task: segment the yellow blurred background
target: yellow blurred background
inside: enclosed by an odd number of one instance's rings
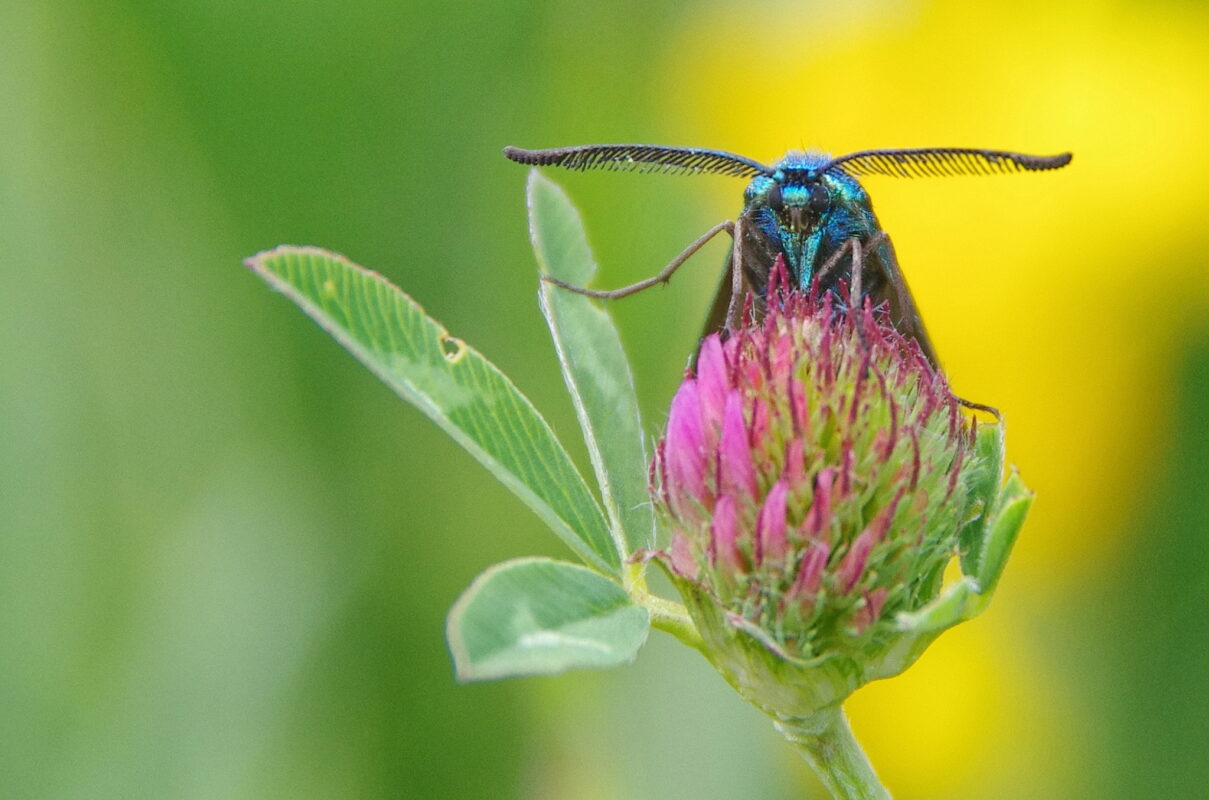
[[[528,553],[566,554],[517,501],[240,265],[241,257],[282,242],[328,246],[383,272],[514,377],[582,460],[583,452],[536,304],[522,195],[525,174],[498,149],[628,141],[722,148],[768,162],[792,148],[971,146],[1074,155],[1072,166],[1055,174],[866,182],[957,393],[1003,409],[1011,457],[1039,497],[989,613],[943,637],[907,675],[862,689],[850,704],[855,732],[897,798],[1197,797],[1209,794],[1209,694],[1209,232],[1209,6],[1190,0],[1060,3],[864,2],[489,2],[463,7],[438,2],[322,4],[51,0],[0,7],[0,479],[0,797],[783,798],[822,795],[804,763],[695,656],[658,633],[629,669],[458,687],[443,642],[443,615],[460,590],[489,563]],[[648,276],[710,225],[738,212],[743,183],[726,178],[552,173],[581,204],[607,287]],[[611,306],[633,358],[648,432],[656,434],[720,273],[723,245],[713,244],[668,286]]]

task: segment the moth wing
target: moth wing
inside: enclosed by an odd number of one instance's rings
[[[707,316],[701,336],[702,339],[713,333],[722,333],[726,330],[727,316],[732,296],[732,254],[728,252],[713,303]]]
[[[888,236],[883,233],[880,237],[881,241],[868,254],[865,269],[879,271],[885,279],[876,282],[877,287],[870,293],[874,306],[886,301],[890,310],[891,322],[900,333],[915,340],[919,345],[923,354],[935,370],[940,370],[939,361],[918,309],[897,261],[893,247]]]

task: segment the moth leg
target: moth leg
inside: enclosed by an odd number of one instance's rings
[[[862,290],[863,255],[861,241],[855,237],[849,240],[852,252],[852,265],[849,292],[849,306],[851,310],[859,311],[863,305]]]
[[[826,260],[813,279],[821,285],[826,278],[836,269],[846,252],[851,252],[851,265],[847,305],[851,308],[859,309],[861,305],[863,280],[862,275],[864,261],[863,252],[864,248],[876,245],[863,245],[858,237],[850,237]],[[877,237],[873,237],[870,241],[875,242]]]
[[[725,330],[732,331],[736,329],[741,306],[741,298],[743,294],[742,238],[744,221],[743,217],[739,217],[732,226],[731,230],[733,239],[731,265],[731,297],[727,309],[725,325]]]
[[[818,271],[816,278],[820,282],[836,268],[846,251],[851,251],[852,255],[853,272],[852,283],[850,294],[859,299],[862,287],[862,279],[859,273],[863,267],[863,251],[872,251],[889,239],[888,235],[883,231],[878,231],[862,243],[856,236],[845,241],[827,260]]]
[[[859,241],[854,237],[845,241],[827,260],[818,271],[813,279],[821,284],[824,278],[828,276],[838,265],[846,250],[852,250]]]
[[[594,290],[568,283],[549,275],[543,275],[541,279],[559,287],[578,294],[600,299],[618,299],[634,294],[657,284],[666,283],[676,270],[715,236],[724,230],[735,237],[735,222],[727,220],[715,225],[688,246],[656,275],[630,285],[613,290]]]
[[[861,242],[858,238],[854,237],[848,241],[852,251],[852,263],[847,314],[851,315],[863,313],[864,299],[862,295],[863,269],[864,261]],[[867,347],[866,332],[863,324],[853,324],[862,343]]]
[[[1003,423],[1003,417],[1001,413],[997,408],[967,400],[951,392],[950,393],[953,399],[960,405],[972,411],[979,411],[991,414],[995,419],[997,423]]]

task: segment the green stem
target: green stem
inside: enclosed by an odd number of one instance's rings
[[[800,753],[816,772],[822,782],[836,800],[890,800],[891,796],[879,781],[871,765],[853,736],[842,708],[836,707],[807,718],[776,721],[775,726],[791,742],[796,745]]]
[[[651,616],[651,625],[655,628],[671,634],[684,644],[703,653],[705,652],[705,645],[686,609],[683,605],[647,592],[644,588],[632,587],[630,592],[638,602],[646,607]]]

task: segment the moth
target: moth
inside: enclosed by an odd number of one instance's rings
[[[691,244],[657,274],[632,285],[613,290],[593,290],[546,278],[567,289],[596,298],[616,299],[668,281],[674,272],[711,239],[725,230],[732,238],[725,271],[705,326],[705,333],[734,329],[743,298],[751,294],[757,316],[761,314],[767,296],[771,271],[778,256],[783,257],[792,288],[806,290],[816,283],[818,291],[836,294],[842,281],[853,304],[869,299],[874,307],[885,304],[892,324],[905,336],[914,339],[934,369],[940,369],[937,355],[895,256],[892,244],[874,214],[869,195],[858,179],[868,176],[915,177],[1050,171],[1068,165],[1072,154],[1045,156],[972,148],[930,148],[863,150],[835,157],[819,152],[790,152],[772,166],[733,153],[710,149],[634,144],[607,144],[536,150],[506,147],[503,155],[522,164],[582,170],[597,169],[673,173],[712,173],[748,179],[742,211],[736,219],[719,222]]]

